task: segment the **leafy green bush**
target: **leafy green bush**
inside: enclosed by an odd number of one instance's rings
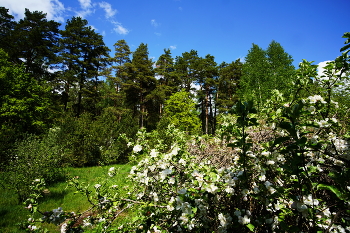
[[[138,127],[137,120],[128,113],[119,114],[112,108],[106,108],[101,116],[96,120],[95,125],[95,129],[98,133],[95,138],[98,142],[100,147],[101,153],[101,158],[99,163],[105,165],[110,164],[123,163],[128,162],[131,149],[127,145],[128,139],[133,139],[138,131]]]
[[[61,161],[61,156],[62,150],[56,143],[56,134],[55,130],[51,130],[48,135],[41,139],[36,138],[35,136],[29,135],[22,141],[17,144],[15,149],[14,149],[12,157],[5,169],[4,176],[4,183],[5,187],[15,190],[18,195],[19,200],[25,199],[30,193],[30,186],[35,179],[43,179],[48,183],[52,183],[64,178]]]
[[[158,129],[162,128],[169,123],[173,125],[180,130],[185,131],[189,134],[199,134],[201,126],[200,120],[196,111],[195,107],[195,103],[188,92],[184,91],[180,91],[172,95],[166,102],[164,108],[164,117],[160,120],[159,124]]]
[[[121,116],[117,115],[112,109],[108,108],[104,110],[103,114],[95,119],[90,114],[84,113],[78,118],[68,114],[62,119],[57,128],[58,130],[57,144],[62,148],[64,148],[62,158],[63,163],[67,165],[79,167],[84,166],[104,165],[109,164],[128,161],[128,155],[131,150],[127,146],[125,137],[129,138],[133,138],[137,131],[137,125],[134,120],[127,114]]]

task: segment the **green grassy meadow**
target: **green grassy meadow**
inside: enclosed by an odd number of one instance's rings
[[[72,187],[69,187],[67,182],[63,181],[47,187],[48,191],[44,195],[39,205],[39,210],[43,212],[52,210],[62,206],[63,210],[77,213],[82,212],[89,208],[89,203],[86,197],[79,193],[75,193],[76,190]],[[19,203],[16,193],[12,190],[6,189],[4,185],[1,185],[0,200],[0,232],[4,233],[21,232],[17,224],[27,220],[29,212],[22,203]],[[67,179],[78,177],[79,181],[92,186],[100,182],[103,178],[108,177],[108,169],[113,166],[108,166],[89,167],[81,168],[67,168],[65,171]],[[116,176],[108,180],[111,184],[115,184],[120,186],[127,185],[127,181],[126,178],[131,168],[131,165],[113,165],[118,171]],[[59,228],[53,225],[46,225],[47,229],[51,232],[59,232]],[[6,182],[5,180],[0,183]]]

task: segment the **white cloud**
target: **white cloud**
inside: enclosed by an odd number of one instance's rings
[[[161,36],[162,34],[157,32],[153,33],[158,36]]]
[[[87,9],[92,8],[91,0],[78,0],[82,9],[86,10]]]
[[[91,0],[78,0],[80,4],[80,6],[82,9],[83,10],[79,11],[76,12],[77,16],[79,16],[83,18],[85,18],[89,15],[95,11],[91,10],[93,9],[93,3],[92,5]]]
[[[122,26],[122,24],[116,21],[112,21],[113,25],[114,23],[114,27],[113,29],[116,33],[120,34],[125,35],[129,33],[129,30]]]
[[[172,50],[174,50],[178,47],[176,45],[172,45],[168,47]]]
[[[157,20],[153,19],[151,21],[151,25],[156,28],[160,25],[155,21]]]
[[[47,13],[47,19],[50,20],[54,20],[60,22],[64,22],[63,14],[65,10],[63,3],[58,0],[25,0],[27,1],[19,0],[0,0],[0,6],[2,6],[8,9],[9,9],[9,14],[13,15],[14,16],[16,20],[23,19],[24,17],[25,8],[29,9],[31,11],[42,11],[43,13]]]
[[[329,61],[325,61],[318,63],[317,71],[318,75],[319,82],[320,81],[329,80],[329,77],[325,76],[326,77],[322,77],[322,76],[327,74],[322,73],[326,70],[323,68],[328,65],[326,64],[333,61],[327,60]],[[348,74],[344,73],[342,75],[342,80],[343,84],[335,88],[336,91],[345,91],[346,89],[350,88],[350,80],[349,80],[345,77],[348,77]],[[336,73],[332,75],[339,75],[340,73],[340,71],[339,71]],[[333,72],[335,72],[334,70]]]
[[[117,12],[117,10],[113,9],[110,3],[104,2],[105,1],[101,2],[100,1],[99,5],[105,12],[105,16],[106,18],[110,18],[114,16]]]
[[[317,67],[318,73],[319,78],[321,75],[323,75],[323,73],[325,69],[323,68],[328,64],[326,63],[331,62],[330,59],[329,61],[325,61],[318,63],[318,69]]]

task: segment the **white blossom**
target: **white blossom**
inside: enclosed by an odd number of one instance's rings
[[[150,156],[153,157],[157,157],[158,153],[158,151],[157,153],[155,149],[152,149],[150,153]]]
[[[173,211],[175,208],[171,205],[167,205],[167,210],[169,211]]]
[[[232,194],[233,192],[234,194],[234,189],[230,187],[226,187],[225,191],[228,193]]]
[[[108,172],[108,174],[111,178],[112,177],[115,175],[115,167],[111,167]]]
[[[319,203],[320,202],[316,199],[313,199],[312,195],[310,193],[308,196],[304,196],[303,199],[303,203],[310,206],[311,205],[318,205]]]
[[[328,103],[325,101],[324,101],[323,97],[322,97],[319,95],[313,95],[315,96],[310,96],[308,97],[309,103],[313,104],[314,103],[318,102],[318,101],[324,104]]]
[[[172,173],[172,170],[170,169],[166,169],[161,172],[160,173],[161,181],[163,181],[167,175],[168,175]]]
[[[135,145],[133,148],[133,152],[136,153],[140,152],[142,150],[142,146],[140,145]]]
[[[250,218],[246,215],[243,217],[239,216],[238,218],[238,222],[243,225],[246,225],[250,223]]]
[[[264,156],[269,156],[271,153],[268,151],[264,151],[260,154]]]
[[[275,164],[275,161],[271,160],[268,160],[266,163],[266,165],[271,165]]]
[[[184,166],[186,165],[186,161],[183,159],[181,159],[177,162],[180,164]]]
[[[174,177],[170,177],[168,183],[171,184],[175,184],[175,178]]]
[[[206,191],[208,191],[210,193],[215,193],[217,190],[219,188],[212,183],[210,185],[206,187]]]

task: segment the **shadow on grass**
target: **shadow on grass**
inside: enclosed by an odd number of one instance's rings
[[[69,193],[69,191],[65,189],[59,190],[51,190],[46,189],[43,193],[43,202],[52,201],[56,202],[59,201],[63,200],[65,196]]]

